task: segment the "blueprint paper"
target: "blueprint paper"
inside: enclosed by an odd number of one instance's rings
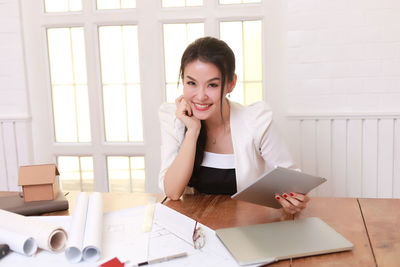
[[[103,199],[101,193],[97,192],[93,192],[89,198],[88,209],[85,228],[83,258],[88,261],[92,262],[96,262],[100,258],[101,252],[101,246],[103,223]]]
[[[78,263],[83,259],[88,261],[95,262],[101,258],[101,244],[103,224],[103,200],[102,196],[99,192],[95,192],[90,195],[90,198],[86,192],[81,192],[77,198],[69,229],[69,238],[67,247],[65,253],[67,260],[72,263]]]
[[[64,251],[67,238],[67,234],[63,228],[56,224],[35,219],[31,217],[27,217],[3,210],[0,209],[0,228],[4,230],[4,231],[13,232],[26,237],[32,237],[36,242],[39,247],[46,250],[54,252],[60,252]]]
[[[35,257],[26,257],[16,253],[11,253],[0,261],[0,266],[34,266],[55,266],[59,267],[68,266],[97,266],[117,256],[121,262],[128,261],[133,264],[145,261],[148,259],[157,258],[174,254],[181,252],[186,252],[189,256],[160,263],[154,264],[154,267],[205,266],[239,266],[229,252],[220,241],[213,230],[201,224],[206,240],[205,246],[201,249],[194,249],[192,241],[192,237],[195,221],[157,202],[155,210],[153,223],[151,232],[142,232],[142,226],[145,216],[146,207],[144,206],[112,212],[104,214],[103,219],[103,233],[101,258],[96,263],[83,261],[72,265],[63,254],[55,254],[44,251],[39,251]],[[48,217],[37,217],[42,220],[46,220],[63,225],[68,229],[72,218],[68,216],[46,216]]]
[[[78,196],[75,205],[68,234],[69,234],[67,245],[65,252],[65,254],[70,263],[75,263],[80,262],[82,258],[83,245],[83,241],[85,230],[86,221],[88,204],[89,198],[87,192],[81,192]]]
[[[23,234],[16,233],[11,231],[7,231],[1,228],[0,229],[0,244],[7,244],[11,250],[27,256],[32,256],[37,250],[37,244],[35,240],[31,237],[22,235]]]

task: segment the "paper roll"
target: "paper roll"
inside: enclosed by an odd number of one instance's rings
[[[67,246],[65,253],[66,257],[70,263],[77,263],[81,261],[82,257],[83,243],[86,221],[88,205],[88,194],[85,192],[81,192],[78,196],[76,202],[69,230],[69,236]]]
[[[103,220],[103,201],[101,193],[97,192],[92,193],[89,198],[87,193],[83,192],[78,195],[74,210],[69,232],[69,239],[65,254],[69,262],[74,263],[79,263],[82,259],[94,262],[100,259],[101,253],[102,230]]]
[[[26,236],[31,237],[36,241],[38,246],[43,249],[54,252],[61,252],[65,249],[65,245],[67,240],[67,234],[65,230],[61,227],[48,222],[38,220],[33,218],[27,217],[3,210],[0,210],[0,228],[8,232],[14,232],[26,237]]]
[[[101,253],[101,249],[103,221],[103,199],[101,193],[95,192],[90,195],[85,230],[84,244],[83,259],[89,261],[94,262],[100,259]]]
[[[12,251],[28,256],[32,256],[37,250],[38,247],[36,242],[32,237],[21,235],[23,234],[16,233],[12,231],[7,231],[2,228],[0,228],[0,244],[7,244]]]

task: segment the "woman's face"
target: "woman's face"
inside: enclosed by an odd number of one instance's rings
[[[184,85],[183,94],[186,101],[190,106],[195,117],[201,120],[206,120],[215,116],[220,116],[221,80],[221,74],[218,68],[213,64],[204,62],[197,60],[187,64],[184,70],[183,85]],[[226,84],[223,96],[224,97],[233,90],[234,82],[228,83],[230,84],[224,83]]]

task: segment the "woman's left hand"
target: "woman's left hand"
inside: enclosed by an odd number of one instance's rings
[[[305,208],[310,199],[307,195],[300,194],[300,193],[291,192],[289,193],[284,193],[281,195],[276,195],[275,197],[278,202],[282,205],[282,210],[285,215],[295,215],[299,213]]]

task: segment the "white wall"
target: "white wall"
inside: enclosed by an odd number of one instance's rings
[[[304,171],[328,177],[328,182],[314,192],[319,195],[378,197],[400,197],[400,0],[288,0],[287,13],[287,105],[286,109],[289,116],[289,139],[292,152]]]
[[[287,25],[287,36],[288,90],[288,112],[328,112],[335,111],[346,112],[361,111],[365,112],[390,111],[400,112],[400,1],[393,0],[288,0]]]
[[[19,5],[19,0],[2,0],[0,3],[0,118],[15,117],[28,116],[29,112],[27,101],[27,92],[24,68],[24,58],[22,42],[22,35]]]
[[[30,164],[32,161],[30,119],[30,113],[27,99],[28,95],[27,85],[24,66],[23,42],[20,15],[20,8],[18,0],[1,0],[0,3],[0,190],[19,190],[17,184],[18,170],[18,166]]]

